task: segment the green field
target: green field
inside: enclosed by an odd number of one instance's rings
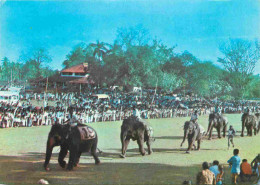
[[[201,163],[205,161],[211,162],[217,160],[226,165],[224,177],[226,184],[231,184],[230,179],[230,170],[225,162],[232,156],[233,149],[227,150],[227,138],[209,140],[203,139],[200,151],[192,151],[191,154],[185,154],[187,143],[181,149],[180,145],[183,134],[182,124],[190,118],[175,118],[173,119],[165,119],[149,120],[154,130],[154,135],[156,139],[152,146],[154,153],[151,155],[141,156],[138,152],[138,147],[136,142],[131,141],[127,153],[127,158],[123,159],[119,158],[121,143],[119,138],[121,122],[107,122],[90,124],[98,131],[99,140],[98,147],[104,152],[100,155],[101,165],[94,165],[94,159],[88,154],[84,154],[81,158],[79,166],[70,172],[59,167],[57,160],[58,147],[54,148],[54,154],[50,163],[51,171],[47,173],[43,168],[47,136],[51,127],[47,126],[27,128],[18,128],[0,129],[0,136],[1,143],[0,154],[0,183],[11,184],[36,184],[39,179],[44,179],[48,180],[50,184],[180,184],[185,180],[191,180],[195,184],[195,177],[197,173],[201,168]],[[234,139],[236,148],[240,149],[240,156],[250,161],[260,152],[259,147],[259,143],[260,135],[252,137],[246,137],[242,138],[238,136]],[[230,124],[234,126],[237,131],[237,135],[240,135],[241,125],[241,115],[227,115]],[[207,116],[199,117],[199,122],[207,129]]]

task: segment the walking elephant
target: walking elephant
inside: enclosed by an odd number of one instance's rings
[[[254,136],[255,135],[259,132],[259,128],[260,114],[258,113],[254,114],[256,115],[251,115],[247,113],[244,113],[242,116],[241,121],[242,119],[242,126],[241,137],[245,136],[244,135],[244,130],[246,126],[247,131],[247,135],[250,136],[252,136],[253,134],[253,129],[254,131]]]
[[[196,150],[195,142],[197,141],[197,150],[200,150],[200,145],[202,138],[202,133],[201,133],[199,125],[194,123],[191,121],[186,121],[184,125],[184,133],[183,140],[180,146],[182,147],[183,143],[184,143],[186,138],[188,139],[188,147],[186,153],[190,153],[190,151],[192,148],[193,146]]]
[[[222,115],[221,115],[217,113],[211,113],[209,116],[209,122],[207,131],[206,136],[209,134],[209,139],[208,137],[209,141],[212,137],[212,132],[213,128],[216,128],[218,134],[218,138],[221,138],[221,131],[223,131],[223,137],[227,136],[226,135],[227,128],[228,122],[227,118]]]
[[[131,138],[134,142],[136,139],[139,147],[140,154],[141,153],[144,157],[145,153],[144,147],[143,145],[145,141],[148,148],[148,154],[152,154],[152,150],[151,145],[154,140],[155,140],[153,137],[153,129],[145,122],[138,118],[132,116],[128,118],[123,120],[123,123],[121,127],[121,135],[120,135],[122,146],[122,152],[120,156],[120,157],[125,158],[128,145]]]
[[[67,170],[72,170],[74,166],[77,166],[82,152],[90,152],[94,158],[96,164],[99,164],[100,162],[96,152],[97,148],[98,138],[96,131],[92,128],[86,125],[82,124],[78,124],[77,126],[73,126],[68,124],[64,125],[56,124],[52,126],[52,127],[49,133],[47,143],[46,152],[46,156],[44,166],[45,170],[48,171],[51,169],[48,166],[52,153],[53,148],[56,146],[60,146],[60,150],[58,160],[59,165],[63,168],[66,168],[66,163],[64,160],[69,150],[70,151],[69,156],[69,161],[67,166]]]

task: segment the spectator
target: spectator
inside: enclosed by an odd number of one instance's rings
[[[209,170],[214,173],[214,174],[216,178],[219,173],[220,173],[218,169],[219,163],[219,161],[215,160],[213,162],[213,166],[210,167]]]
[[[234,149],[233,152],[234,156],[230,158],[227,162],[232,166],[231,170],[232,182],[235,184],[237,184],[237,178],[240,173],[240,164],[241,160],[239,156],[238,157],[239,151],[238,149]]]
[[[216,178],[216,182],[218,182],[215,184],[219,185],[222,185],[223,183],[223,181],[224,169],[222,165],[218,165],[218,170],[219,172]]]
[[[257,164],[256,173],[258,177],[257,181],[257,185],[260,185],[260,159],[258,156],[256,159]]]
[[[197,180],[196,184],[199,185],[206,185],[204,184],[211,185],[216,185],[216,179],[214,173],[213,173],[209,170],[209,166],[207,162],[203,162],[202,166],[203,170],[197,174]]]
[[[247,159],[243,159],[241,164],[240,167],[241,170],[240,175],[241,180],[242,182],[246,181],[244,179],[245,176],[247,179],[247,181],[251,181],[250,180],[252,173],[251,165],[247,162]]]
[[[254,173],[255,175],[257,168],[257,162],[258,160],[256,159],[260,159],[260,154],[258,154],[253,160],[251,163],[252,173]]]

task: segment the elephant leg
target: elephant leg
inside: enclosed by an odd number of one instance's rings
[[[254,135],[253,134],[253,126],[251,126],[250,129],[250,136]]]
[[[223,128],[223,136],[225,139],[227,128],[227,123]]]
[[[58,159],[59,165],[63,168],[65,168],[66,164],[66,161],[64,161],[65,156],[66,157],[68,150],[67,148],[61,147],[61,148]]]
[[[221,138],[221,127],[217,127],[218,137],[219,138]]]
[[[189,152],[192,148],[194,144],[195,138],[196,137],[192,137],[192,139],[190,136],[190,139],[188,135],[188,147],[186,153],[190,153]]]
[[[81,157],[82,152],[78,152],[77,156],[76,154],[75,164],[74,162],[74,167],[77,167],[80,159],[80,155]]]
[[[139,139],[138,137],[137,141],[139,148],[139,152],[142,153],[140,154],[144,156],[145,154],[144,145],[143,147],[144,139],[144,132],[143,134],[139,134]]]
[[[91,154],[93,157],[95,161],[95,163],[96,165],[101,163],[100,162],[100,161],[96,152],[97,148],[97,143],[96,143],[92,145],[91,150]]]
[[[241,137],[244,137],[244,128],[245,126],[243,122],[242,125]]]
[[[249,127],[246,127],[247,131],[247,136],[251,135],[250,134],[250,130]]]
[[[153,153],[151,146],[151,142],[149,141],[147,141],[146,144],[148,148],[148,153],[149,155]]]
[[[194,145],[193,142],[194,141],[189,141],[188,149],[187,149],[186,153],[191,153],[189,151],[191,150],[193,145]]]
[[[126,138],[123,142],[122,140],[122,154],[120,156],[123,158],[125,158],[127,148],[130,141],[130,138]]]
[[[198,139],[197,144],[197,150],[200,150],[200,147],[201,139]]]
[[[75,163],[76,157],[78,153],[78,146],[72,146],[70,149],[69,164],[68,162],[67,170],[72,170]]]

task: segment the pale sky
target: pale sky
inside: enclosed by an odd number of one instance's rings
[[[121,27],[127,27],[141,25],[150,31],[151,36],[159,39],[168,46],[172,46],[177,45],[176,52],[189,51],[201,60],[210,60],[216,63],[217,57],[221,56],[218,47],[220,43],[231,38],[240,38],[252,40],[256,39],[260,39],[260,1],[256,0],[162,0],[110,0],[64,1],[10,1],[1,1],[0,8],[0,58],[7,57],[13,61],[17,61],[21,53],[36,47],[43,47],[47,49],[51,55],[53,60],[50,66],[56,69],[62,69],[61,65],[66,56],[73,47],[80,42],[94,42],[98,40],[112,43],[116,36],[116,30]],[[260,73],[260,64],[258,64],[255,73]]]

